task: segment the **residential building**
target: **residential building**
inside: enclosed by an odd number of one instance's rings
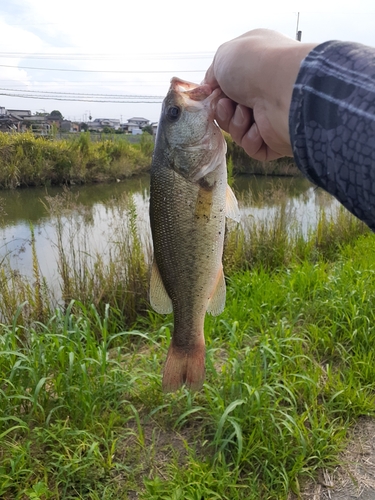
[[[144,118],[140,117],[134,117],[127,120],[127,129],[128,133],[133,133],[133,129],[138,129],[142,130],[143,127],[150,124],[150,121]],[[137,130],[135,133],[139,133]]]
[[[105,128],[103,127],[108,127],[112,128],[116,130],[120,129],[120,121],[119,119],[97,118],[92,121],[87,123],[89,130],[94,130],[100,132]]]

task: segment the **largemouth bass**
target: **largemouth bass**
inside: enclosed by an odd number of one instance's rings
[[[151,170],[150,205],[150,218],[154,250],[154,256],[150,284],[150,302],[155,311],[165,314],[174,312],[174,329],[164,369],[162,385],[165,392],[174,391],[184,384],[192,390],[200,389],[205,379],[205,354],[204,321],[206,311],[216,316],[223,311],[225,305],[226,289],[223,272],[222,261],[226,216],[239,221],[239,212],[236,198],[227,184],[226,154],[226,143],[220,130],[214,121],[214,111],[221,94],[219,89],[212,90],[208,85],[198,85],[173,78],[167,95],[163,103],[157,134]]]

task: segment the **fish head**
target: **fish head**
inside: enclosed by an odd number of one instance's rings
[[[221,131],[214,121],[215,109],[222,94],[220,89],[212,90],[208,84],[199,85],[174,77],[171,81],[170,88],[163,103],[156,141],[156,146],[162,148],[163,152],[167,151],[171,166],[182,175],[195,181],[207,174],[217,156],[225,156],[226,146]]]

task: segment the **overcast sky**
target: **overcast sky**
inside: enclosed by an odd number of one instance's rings
[[[8,109],[29,109],[34,113],[59,109],[66,118],[82,121],[91,118],[116,118],[124,122],[133,116],[141,116],[153,121],[158,121],[161,100],[167,91],[171,77],[176,76],[200,83],[219,45],[249,30],[262,27],[274,29],[294,38],[297,24],[297,12],[300,11],[299,28],[302,32],[302,42],[321,42],[332,39],[354,41],[375,46],[375,0],[346,1],[342,0],[287,1],[267,0],[262,1],[262,11],[254,9],[252,0],[201,1],[179,2],[167,0],[132,0],[97,2],[85,0],[65,0],[59,3],[48,0],[0,0],[0,105]]]

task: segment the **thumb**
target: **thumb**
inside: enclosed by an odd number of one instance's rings
[[[203,80],[200,85],[207,84],[213,89],[220,87],[215,77],[214,70],[214,66],[215,65],[211,64],[207,71]]]

